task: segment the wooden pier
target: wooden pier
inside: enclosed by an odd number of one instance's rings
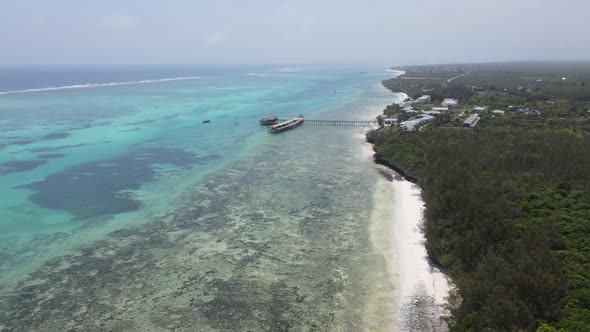
[[[317,120],[305,119],[302,125],[311,126],[323,126],[346,127],[370,127],[377,126],[378,122],[375,120],[362,121],[358,120]],[[280,122],[287,121],[281,119],[278,121]]]

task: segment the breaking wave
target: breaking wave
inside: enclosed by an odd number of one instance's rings
[[[145,84],[164,82],[186,80],[194,80],[202,78],[201,76],[187,76],[185,77],[179,77],[159,79],[144,80],[138,81],[121,82],[101,83],[97,83],[74,85],[56,87],[52,87],[29,89],[22,90],[4,91],[0,91],[0,95],[37,92],[54,91],[60,90],[79,89],[91,88],[106,87],[126,85]]]
[[[285,73],[289,73],[301,71],[305,69],[306,68],[300,67],[287,67],[283,68],[276,68],[271,70],[274,72]]]

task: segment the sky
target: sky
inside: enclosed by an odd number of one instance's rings
[[[253,64],[389,64],[393,65],[521,60],[590,60],[590,1],[586,0],[373,0],[286,0],[213,0],[209,1],[193,0],[0,0],[0,65],[31,64]]]

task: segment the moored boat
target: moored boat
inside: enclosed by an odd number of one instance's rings
[[[267,117],[259,120],[259,124],[262,125],[273,125],[278,123],[278,116],[275,115],[271,115]]]
[[[303,115],[299,115],[288,120],[271,126],[269,128],[269,132],[272,133],[278,133],[286,131],[297,127],[302,124],[303,124],[304,120],[304,119]]]

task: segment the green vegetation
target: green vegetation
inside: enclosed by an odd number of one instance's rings
[[[558,116],[573,115],[582,116],[590,106],[590,63],[502,63],[434,66],[420,66],[403,68],[407,74],[399,78],[383,81],[384,86],[395,92],[404,92],[414,99],[424,94],[431,95],[432,101],[438,104],[446,97],[452,97],[460,100],[461,111],[465,110],[470,111],[475,106],[484,106],[490,111],[494,109],[509,110],[515,110],[519,107],[537,109],[546,114]],[[447,80],[465,73],[469,74],[448,82]]]
[[[400,171],[420,184],[426,205],[424,229],[429,255],[452,275],[459,291],[450,298],[452,331],[590,331],[590,118],[579,111],[581,107],[589,107],[590,91],[579,94],[578,85],[570,85],[569,90],[558,88],[563,74],[552,66],[545,70],[535,64],[521,68],[511,64],[481,65],[483,73],[471,67],[474,72],[453,81],[447,86],[470,86],[474,84],[492,86],[501,91],[522,83],[522,77],[543,77],[547,84],[540,93],[554,103],[543,105],[542,115],[528,116],[515,113],[496,117],[486,114],[475,128],[451,128],[448,124],[453,121],[453,115],[444,115],[417,131],[405,131],[395,127],[379,129],[368,134],[368,139],[375,144],[375,159]],[[498,108],[507,106],[514,101],[526,103],[519,95],[508,93],[497,98]],[[575,82],[590,76],[590,65],[577,65]],[[423,77],[431,77],[442,68],[424,67]],[[480,95],[474,94],[461,102],[469,104],[479,102]],[[496,68],[493,77],[484,82],[482,78],[490,67]],[[430,93],[433,97],[439,93],[447,97],[460,97],[439,92],[446,88],[441,86]],[[413,71],[411,75],[417,77],[421,73]],[[554,65],[565,68],[571,64]],[[490,93],[488,87],[480,92]]]

